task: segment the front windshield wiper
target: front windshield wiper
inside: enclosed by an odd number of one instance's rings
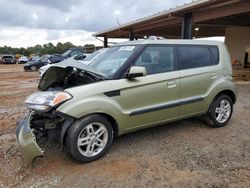
[[[92,77],[94,77],[96,81],[107,80],[108,78],[104,76],[97,74],[96,74],[92,72],[87,71],[85,70],[84,72]]]

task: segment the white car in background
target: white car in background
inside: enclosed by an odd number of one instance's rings
[[[77,54],[67,59],[66,59],[62,61],[67,62],[69,60],[75,59],[76,60],[81,61],[85,58],[89,56],[89,54],[85,54],[81,53],[82,54]],[[49,63],[48,61],[48,64],[44,66],[42,66],[39,70],[39,77],[43,77],[42,76],[50,66],[51,66],[55,63]]]
[[[72,57],[65,60],[62,61],[64,62],[71,61],[73,59],[78,61],[84,64],[88,65],[103,54],[106,50],[105,48],[98,50],[95,52],[89,55],[87,54],[78,54]],[[49,67],[53,65],[53,64],[48,63],[48,64],[44,66],[39,69],[39,77],[42,77],[43,75]],[[84,56],[86,57],[83,57]]]
[[[24,64],[28,62],[28,58],[25,56],[21,56],[18,60],[18,64]]]

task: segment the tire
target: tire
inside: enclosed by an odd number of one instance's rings
[[[36,66],[31,66],[30,70],[31,68],[31,71],[36,71],[37,70]]]
[[[217,128],[225,126],[229,121],[231,118],[233,111],[233,104],[232,99],[227,95],[223,94],[218,96],[217,96],[211,104],[209,110],[207,114],[207,123],[211,126]],[[224,106],[223,108],[223,104],[224,102]]]
[[[112,143],[113,139],[113,129],[111,123],[104,117],[100,115],[91,115],[83,118],[78,121],[72,125],[67,132],[66,139],[65,141],[67,150],[71,153],[74,158],[81,163],[86,163],[94,161],[102,157],[107,151],[110,147]]]

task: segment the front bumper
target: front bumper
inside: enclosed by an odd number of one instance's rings
[[[23,66],[23,67],[25,71],[30,70],[31,65],[30,67],[30,65],[25,65],[27,66]]]
[[[35,134],[33,133],[33,129],[30,128],[30,122],[31,114],[29,114],[26,118],[17,122],[17,130],[16,132],[17,140],[19,147],[21,153],[25,161],[26,161],[31,164],[35,158],[39,157],[44,155],[42,150],[37,144]]]

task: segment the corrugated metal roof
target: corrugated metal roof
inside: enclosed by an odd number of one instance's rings
[[[205,45],[217,45],[215,46],[223,45],[224,43],[220,41],[204,40],[191,40],[185,39],[187,40],[173,39],[155,40],[145,39],[147,40],[141,40],[131,41],[121,42],[113,45],[115,46],[132,45],[149,44],[188,44]]]
[[[176,6],[175,8],[171,8],[167,10],[164,10],[155,14],[138,19],[135,20],[110,29],[102,31],[103,32],[98,32],[93,35],[94,36],[100,35],[105,33],[120,29],[130,26],[134,25],[135,24],[141,23],[152,19],[163,16],[170,14],[176,13],[180,11],[186,11],[189,9],[209,3],[217,1],[215,0],[195,0],[197,1],[193,1],[190,3],[184,4],[180,6]]]

